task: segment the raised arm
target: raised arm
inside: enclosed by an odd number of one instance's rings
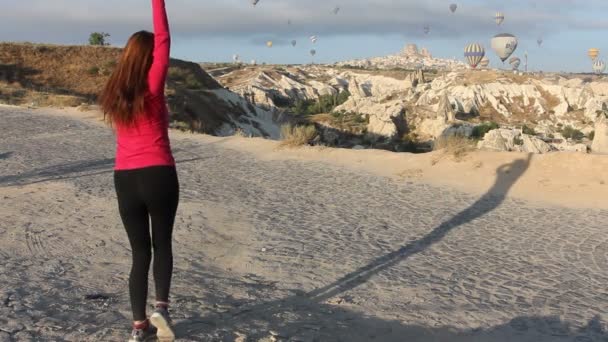
[[[153,62],[148,76],[149,90],[151,94],[156,95],[163,94],[169,65],[170,55],[170,34],[168,20],[164,0],[152,0],[154,32],[154,41]]]

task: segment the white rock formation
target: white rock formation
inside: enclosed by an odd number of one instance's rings
[[[521,144],[517,144],[517,140],[520,136],[520,132],[510,129],[504,129],[496,129],[488,132],[484,137],[478,144],[479,149],[495,151],[522,151],[523,140]]]
[[[406,56],[412,56],[419,55],[418,48],[416,44],[407,44],[404,49],[403,48],[402,54]]]
[[[541,154],[550,152],[554,149],[549,144],[538,138],[524,133],[521,137],[523,141],[522,151],[530,153]]]
[[[593,153],[597,153],[608,154],[608,119],[604,114],[599,115],[595,125],[595,134],[591,148]]]
[[[351,94],[350,99],[334,110],[352,112],[369,116],[368,132],[390,138],[412,129],[422,139],[434,139],[452,131],[464,123],[459,118],[475,117],[490,118],[502,126],[521,128],[524,124],[547,137],[552,135],[558,138],[558,127],[571,126],[585,133],[592,132],[598,112],[608,107],[608,81],[600,79],[591,82],[576,78],[568,79],[559,75],[544,77],[536,75],[515,75],[492,71],[467,71],[449,72],[435,76],[429,84],[421,70],[403,78],[403,73],[393,76],[389,73],[335,69],[327,66],[307,66],[302,67],[275,68],[263,67],[256,73],[249,73],[250,79],[239,82],[232,90],[252,99],[255,104],[275,117],[281,112],[279,100],[293,103],[297,100],[317,99],[320,95],[335,94],[347,89]],[[523,150],[535,153],[543,153],[553,150],[569,150],[586,151],[585,145],[575,145],[570,142],[562,144],[547,144],[535,137],[524,137],[515,138],[509,129],[491,134],[481,146],[485,148],[504,150]],[[415,48],[411,46],[398,58],[411,58]],[[596,135],[600,139],[601,133],[598,128]]]
[[[367,59],[353,60],[341,62],[336,64],[338,66],[348,66],[364,68],[369,68],[388,69],[395,68],[416,69],[420,68],[446,70],[463,70],[467,68],[466,64],[458,60],[433,58],[428,49],[424,48],[419,51],[415,44],[407,44],[405,48],[399,53],[392,55],[381,57],[375,57]]]
[[[443,77],[436,78],[430,85],[430,89],[420,92],[416,105],[421,106],[429,106],[436,102],[445,92],[449,93],[449,99],[459,113],[482,113],[490,111],[503,117],[506,122],[518,123],[524,115],[528,122],[535,122],[541,125],[555,125],[559,123],[565,126],[569,125],[579,129],[589,131],[597,114],[608,101],[608,82],[593,82],[585,84],[581,81],[558,79],[557,81],[539,80],[531,78],[522,83],[518,83],[507,77],[496,74],[498,78],[493,81],[474,84],[468,84],[462,73],[450,73]]]
[[[420,52],[421,55],[426,58],[433,58],[431,53],[430,52],[427,48],[422,48]]]
[[[479,149],[495,151],[513,151],[540,154],[548,153],[554,151],[580,152],[587,153],[587,146],[584,144],[570,144],[566,142],[558,144],[548,143],[537,137],[526,134],[522,134],[520,130],[514,129],[500,128],[488,132],[478,144]]]
[[[224,123],[215,133],[220,136],[225,136],[232,135],[239,131],[243,132],[246,136],[259,136],[266,137],[277,140],[280,136],[279,119],[274,113],[255,106],[251,106],[249,102],[239,95],[225,89],[217,89],[209,91],[230,106],[232,106],[234,113],[245,113],[243,115],[226,118],[228,122]]]

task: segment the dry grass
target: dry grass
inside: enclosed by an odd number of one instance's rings
[[[309,144],[312,140],[316,138],[318,134],[316,130],[315,126],[311,125],[300,126],[296,126],[290,124],[281,126],[281,136],[282,140],[280,144],[281,147],[296,147],[305,145]]]
[[[546,109],[550,110],[557,106],[561,103],[559,99],[554,95],[550,93],[541,87],[537,87],[542,97],[545,101],[545,105]]]
[[[464,72],[459,80],[459,84],[467,84],[471,85],[489,83],[496,82],[497,80],[504,79],[508,80],[510,83],[519,84],[524,84],[528,82],[532,79],[540,79],[537,77],[529,74],[519,75],[514,74],[509,72],[499,72],[491,70],[487,71],[473,70],[469,70]]]
[[[361,114],[349,112],[335,112],[331,114],[320,114],[312,115],[306,119],[312,123],[320,123],[336,129],[354,134],[363,134],[366,132],[368,124],[368,119]]]
[[[453,156],[456,161],[460,161],[470,152],[476,150],[476,146],[475,141],[463,136],[457,135],[452,135],[447,137],[441,137],[436,140],[433,148],[435,152],[436,151],[443,151],[444,155],[449,155]]]
[[[357,69],[352,70],[353,73],[366,74],[374,76],[382,76],[399,80],[404,80],[408,78],[411,74],[416,72],[411,70],[371,70]]]
[[[58,108],[73,107],[77,107],[88,102],[88,98],[83,96],[55,94],[54,93],[42,92],[25,88],[17,84],[10,84],[10,85],[0,82],[0,103],[12,105],[25,105],[35,107],[53,107]]]
[[[62,107],[76,107],[84,103],[95,103],[98,94],[106,82],[122,52],[120,48],[85,46],[70,46],[6,43],[0,43],[0,103],[15,105],[26,105]],[[192,131],[212,133],[225,122],[227,117],[237,117],[244,114],[244,110],[239,107],[234,107],[223,101],[209,91],[221,88],[221,85],[205,72],[198,64],[179,60],[171,59],[171,73],[168,78],[166,91],[168,104],[174,120],[184,122]]]

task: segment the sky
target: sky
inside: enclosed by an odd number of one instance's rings
[[[380,56],[397,53],[409,42],[428,48],[435,57],[463,59],[463,48],[469,43],[479,42],[484,46],[493,66],[503,66],[490,48],[490,39],[496,34],[506,32],[517,36],[520,44],[514,55],[521,57],[528,51],[530,70],[583,72],[591,72],[591,62],[586,53],[590,47],[600,48],[600,58],[608,58],[608,18],[608,0],[300,0],[262,0],[254,7],[249,0],[166,0],[172,32],[172,57],[199,62],[229,62],[236,53],[245,61],[287,64],[310,63],[312,59],[308,52],[314,48],[317,52],[313,62],[330,63],[352,59]],[[122,47],[133,32],[144,29],[152,30],[150,0],[0,0],[0,41],[23,41],[59,44],[86,44],[90,32],[106,32],[110,34],[110,44]],[[504,12],[506,19],[500,27],[493,21],[496,11]],[[313,45],[308,39],[315,34],[319,40]],[[448,7],[453,3],[459,6],[453,14]],[[271,39],[275,45],[270,49],[264,44]],[[431,28],[427,36],[422,30],[426,24]],[[542,46],[538,48],[536,41],[541,36],[543,40]],[[290,40],[297,40],[296,48],[291,46]],[[337,15],[332,12],[338,5],[340,9]]]

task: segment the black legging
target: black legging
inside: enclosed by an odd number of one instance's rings
[[[154,249],[154,258],[153,271],[157,301],[168,302],[173,265],[172,248],[172,232],[179,199],[179,184],[175,167],[171,166],[154,166],[135,170],[115,171],[114,179],[118,202],[120,215],[125,226],[132,250],[133,261],[129,281],[129,285],[131,305],[135,321],[141,321],[146,319],[146,303],[148,291],[148,276],[151,259],[151,245]],[[150,219],[152,227],[152,236],[150,236]]]

